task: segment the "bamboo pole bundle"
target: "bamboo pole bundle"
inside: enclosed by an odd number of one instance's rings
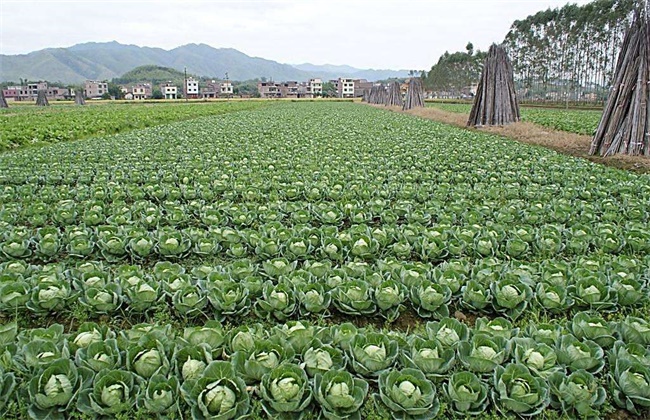
[[[2,89],[0,87],[0,108],[8,108],[8,104],[4,95],[4,93]]]
[[[75,103],[76,105],[80,105],[82,106],[86,104],[85,101],[83,93],[83,91],[79,89],[80,90],[75,90]]]
[[[625,37],[618,59],[610,91],[601,120],[596,131],[590,147],[590,154],[598,154],[602,156],[609,156],[615,154],[640,155],[650,156],[650,108],[648,104],[650,96],[650,12],[646,2],[646,9],[641,8],[636,14],[633,22]]]
[[[404,110],[408,110],[417,107],[424,107],[424,93],[421,79],[418,77],[414,77],[409,80],[408,88],[407,91],[402,108]]]
[[[36,105],[39,106],[49,106],[49,103],[47,99],[45,90],[39,90],[37,96]]]
[[[364,102],[368,102],[368,99],[369,93],[367,89],[364,89],[361,101]]]
[[[490,48],[487,55],[467,125],[472,126],[482,126],[503,125],[519,121],[520,115],[518,102],[516,97],[512,65],[503,46],[493,44]]]
[[[386,97],[385,106],[403,106],[403,102],[399,83],[396,80],[389,85],[388,92]]]
[[[386,92],[383,86],[381,85],[376,85],[371,88],[368,98],[368,103],[373,104],[384,104],[385,100]]]

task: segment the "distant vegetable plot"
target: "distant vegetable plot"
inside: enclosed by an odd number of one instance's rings
[[[521,114],[522,120],[530,122],[554,129],[579,134],[588,135],[592,135],[597,128],[602,112],[593,110],[574,110],[543,108],[531,108],[521,107]],[[469,114],[472,105],[464,104],[456,104],[430,103],[426,106],[436,107],[449,112],[465,113]]]
[[[170,122],[255,108],[263,105],[263,102],[247,101],[231,101],[227,102],[203,103],[131,104],[96,104],[92,106],[78,107],[71,105],[58,105],[37,109],[32,106],[16,106],[0,111],[0,151],[8,150],[33,145],[40,145],[118,133],[135,129],[148,127]]]
[[[351,103],[280,103],[262,108],[178,122],[86,140],[0,154],[0,411],[7,418],[158,418],[229,419],[242,418],[365,419],[494,418],[517,415],[548,419],[606,416],[617,409],[647,417],[650,376],[650,230],[650,177],[601,166],[495,136]]]

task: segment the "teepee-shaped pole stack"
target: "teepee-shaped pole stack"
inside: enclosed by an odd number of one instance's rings
[[[76,90],[75,91],[75,103],[76,105],[80,105],[82,106],[86,104],[85,101],[83,93],[83,90],[79,89],[78,89]]]
[[[421,79],[418,77],[414,77],[409,80],[409,82],[407,91],[402,108],[404,110],[408,110],[417,107],[424,107],[424,93]]]
[[[384,104],[385,100],[386,93],[384,87],[381,85],[376,85],[371,88],[368,98],[368,103],[371,104]]]
[[[493,44],[490,48],[484,64],[483,70],[467,125],[472,126],[486,126],[503,125],[520,121],[520,114],[518,102],[516,97],[512,65],[503,46]]]
[[[36,105],[39,106],[49,106],[49,103],[47,99],[45,90],[39,90],[37,96]]]
[[[610,91],[602,117],[591,144],[590,154],[598,154],[602,156],[607,156],[615,154],[640,155],[650,156],[650,109],[648,105],[650,98],[650,17],[649,3],[645,1],[645,11],[641,8],[636,14],[633,24],[626,34],[618,59]]]
[[[0,108],[8,108],[8,104],[4,95],[4,91],[0,88]]]
[[[389,86],[388,92],[386,97],[385,106],[402,106],[403,102],[399,83],[397,81],[393,81]]]

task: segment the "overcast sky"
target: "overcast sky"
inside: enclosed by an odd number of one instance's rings
[[[51,47],[65,47],[88,41],[102,42],[109,41],[168,49],[190,43],[204,43],[217,48],[230,47],[251,55],[286,63],[345,64],[360,68],[401,69],[429,69],[444,51],[461,51],[470,40],[477,49],[487,49],[491,43],[502,41],[512,22],[547,8],[561,7],[568,1],[557,0],[331,0],[165,1],[50,1],[0,0],[0,54],[20,54]],[[571,3],[586,4],[587,0],[576,0]]]

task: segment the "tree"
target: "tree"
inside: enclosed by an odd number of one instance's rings
[[[164,95],[162,93],[160,89],[154,89],[152,93],[152,99],[164,99]]]
[[[112,97],[116,99],[123,99],[124,95],[119,85],[109,82],[108,85],[108,90],[109,98]]]
[[[474,47],[472,43],[470,42],[468,42],[465,48],[469,56],[472,56],[474,52]]]
[[[323,90],[322,96],[328,98],[337,97],[338,93],[335,85],[331,82],[324,82],[322,92]]]
[[[108,92],[104,93],[101,97],[101,99],[108,100],[112,99],[111,98],[111,94]]]

